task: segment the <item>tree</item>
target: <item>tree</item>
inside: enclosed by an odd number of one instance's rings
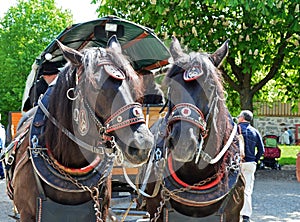
[[[0,112],[5,119],[9,111],[21,110],[21,103],[26,79],[36,58],[44,49],[63,29],[72,24],[72,16],[70,11],[64,11],[55,7],[55,0],[18,0],[17,6],[11,7],[0,21],[0,73],[1,77],[0,86]]]
[[[265,0],[261,1],[251,0],[226,0],[222,1],[208,0],[201,1],[181,0],[151,0],[147,1],[139,0],[133,1],[107,1],[94,0],[94,4],[101,2],[99,9],[100,16],[111,14],[134,21],[143,25],[153,28],[158,35],[167,41],[173,33],[185,45],[193,51],[202,50],[212,52],[216,50],[226,39],[230,38],[230,52],[226,62],[222,67],[224,79],[228,90],[228,104],[231,112],[237,112],[238,103],[242,109],[253,110],[253,100],[259,97],[267,97],[263,88],[271,79],[275,81],[276,85],[282,89],[277,98],[299,98],[299,45],[300,33],[299,6],[300,0]],[[296,87],[283,86],[287,80]]]

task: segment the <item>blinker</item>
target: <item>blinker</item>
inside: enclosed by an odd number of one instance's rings
[[[114,78],[119,80],[123,80],[125,79],[125,75],[120,69],[115,66],[111,65],[103,65],[105,70],[107,74]]]
[[[184,72],[183,77],[184,81],[190,81],[194,80],[203,75],[203,71],[200,66],[195,66],[191,68],[190,68]]]

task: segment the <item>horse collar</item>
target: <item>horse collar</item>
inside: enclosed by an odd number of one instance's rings
[[[169,155],[165,172],[164,183],[164,187],[165,191],[169,194],[172,200],[180,203],[187,206],[199,207],[206,206],[210,205],[219,201],[229,194],[236,184],[240,175],[239,170],[229,170],[226,166],[213,176],[198,183],[193,185],[189,185],[178,178],[173,168],[172,163],[172,159]],[[176,192],[177,190],[181,190],[181,192]]]
[[[167,166],[170,173],[175,182],[182,186],[182,187],[191,189],[192,190],[205,190],[210,189],[219,184],[222,179],[224,175],[224,172],[218,173],[214,174],[216,175],[212,177],[207,179],[208,180],[202,181],[198,184],[200,185],[190,185],[181,180],[176,174],[175,170],[173,169],[172,156],[173,155],[169,155],[168,158],[168,162]]]
[[[55,160],[50,151],[45,145],[45,143],[40,136],[44,132],[45,128],[45,121],[47,117],[40,107],[39,105],[34,115],[32,123],[30,129],[30,148],[29,148],[31,160],[35,171],[44,182],[53,187],[59,190],[66,192],[85,192],[81,187],[79,187],[68,178],[72,178],[71,177],[83,186],[92,186],[90,185],[98,186],[103,177],[107,177],[111,171],[113,166],[113,158],[105,158],[101,161],[97,157],[90,165],[80,169],[73,169],[65,167],[56,160]],[[45,94],[40,102],[46,107],[49,105],[48,101],[52,91],[53,87],[49,87]]]

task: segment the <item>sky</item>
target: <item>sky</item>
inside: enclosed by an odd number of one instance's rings
[[[97,19],[97,16],[96,11],[97,5],[89,3],[93,0],[55,0],[58,7],[62,7],[64,9],[69,9],[73,13],[74,23],[76,23],[85,22],[90,20]],[[15,0],[0,0],[0,17],[3,17],[5,12],[9,9],[10,6],[15,6],[17,1]]]

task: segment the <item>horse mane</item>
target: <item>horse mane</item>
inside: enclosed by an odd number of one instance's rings
[[[52,92],[50,96],[49,103],[49,113],[58,121],[60,125],[68,130],[73,133],[72,118],[72,107],[73,101],[67,98],[67,90],[76,86],[75,77],[76,71],[76,67],[75,69],[69,62],[59,74],[57,81]],[[45,138],[47,145],[53,150],[61,149],[66,148],[72,146],[78,146],[74,142],[69,139],[67,139],[66,135],[62,131],[62,129],[58,129],[53,123],[47,125],[45,133]],[[70,96],[75,96],[74,94]]]
[[[123,55],[111,49],[106,49],[106,55],[102,48],[95,47],[93,48],[83,49],[82,70],[68,62],[60,73],[49,100],[49,112],[60,124],[62,126],[74,134],[72,116],[72,106],[74,101],[70,100],[67,96],[67,91],[72,88],[76,88],[76,72],[82,71],[82,78],[86,78],[90,81],[92,81],[92,76],[94,73],[94,68],[96,67],[104,60],[110,59],[113,63],[123,71],[128,79],[136,98],[141,98],[143,93],[143,89],[141,84],[139,84],[139,77],[130,64],[129,60]],[[67,138],[63,132],[51,123],[47,125],[45,133],[45,139],[48,146],[53,150],[58,150],[73,146],[77,146],[74,142]],[[74,96],[72,91],[69,96]]]
[[[203,82],[203,88],[208,98],[212,99],[210,95],[211,95],[214,90],[216,89],[216,96],[217,94],[219,100],[223,101],[224,106],[225,104],[225,100],[223,82],[222,76],[220,70],[211,63],[206,61],[206,62],[202,60],[204,59],[209,60],[209,54],[205,53],[202,53],[192,52],[189,54],[184,54],[183,56],[176,60],[174,64],[169,70],[164,81],[164,84],[168,84],[169,79],[173,77],[178,74],[182,73],[186,70],[193,66],[194,63],[199,63],[201,64],[205,74],[204,79],[205,77],[204,81],[198,81],[200,84]]]

